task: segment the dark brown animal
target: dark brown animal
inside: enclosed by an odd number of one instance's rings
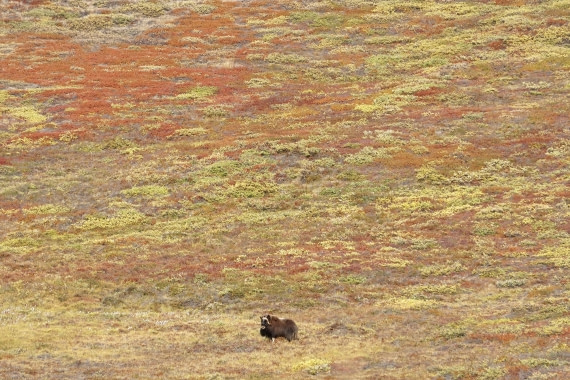
[[[270,339],[274,342],[275,338],[282,337],[286,338],[289,342],[293,340],[298,339],[298,328],[296,324],[293,320],[289,319],[282,319],[268,314],[260,317],[261,321],[261,325],[260,332],[261,335]]]

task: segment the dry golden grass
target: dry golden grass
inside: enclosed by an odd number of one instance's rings
[[[335,1],[164,1],[7,2],[0,29],[0,377],[20,379],[258,379],[262,378],[393,379],[558,379],[570,377],[569,240],[568,175],[569,5],[567,0],[467,2]],[[300,340],[271,342],[259,335],[259,316],[268,313],[295,319],[300,330]]]

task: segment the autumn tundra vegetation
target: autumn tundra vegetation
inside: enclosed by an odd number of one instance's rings
[[[570,379],[570,245],[569,180],[570,0],[478,0],[453,1],[339,0],[181,0],[131,1],[119,0],[0,1],[0,375],[4,379],[482,379]],[[259,315],[270,313],[294,319],[298,327],[298,340],[276,339],[273,344],[260,334]]]

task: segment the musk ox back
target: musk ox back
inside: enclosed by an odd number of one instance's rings
[[[268,314],[260,317],[261,321],[261,325],[260,332],[261,335],[270,339],[274,342],[275,338],[282,337],[286,338],[289,341],[296,339],[298,339],[298,328],[296,324],[293,320],[289,319],[282,319]]]

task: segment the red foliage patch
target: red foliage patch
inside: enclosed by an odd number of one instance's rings
[[[396,169],[398,168],[409,169],[413,169],[421,167],[426,161],[425,157],[409,152],[405,151],[401,151],[394,154],[392,158],[382,163],[390,168]]]
[[[160,139],[168,137],[174,134],[175,131],[180,128],[179,126],[172,124],[165,124],[160,127],[149,132],[149,136]]]
[[[493,50],[504,50],[507,46],[505,41],[501,39],[497,39],[499,40],[495,40],[487,44],[488,47]]]
[[[414,93],[415,96],[423,97],[427,96],[431,96],[440,94],[444,92],[444,89],[439,87],[432,87],[432,88],[424,90],[421,90]]]
[[[32,140],[39,140],[43,138],[53,139],[57,139],[61,136],[61,132],[32,132],[28,133],[24,133],[20,136]]]
[[[498,5],[512,6],[517,5],[524,5],[526,1],[524,0],[494,0],[494,3]]]
[[[510,333],[475,333],[470,335],[470,338],[485,341],[495,341],[499,342],[503,344],[507,344],[516,339],[518,335]]]
[[[567,20],[563,19],[555,19],[551,18],[546,21],[546,25],[550,27],[551,26],[563,26],[567,24],[568,22]]]

